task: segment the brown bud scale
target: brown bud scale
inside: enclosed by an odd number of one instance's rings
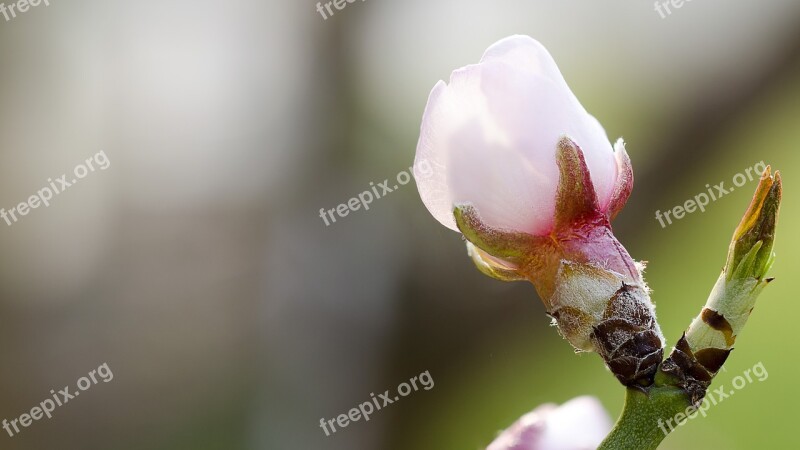
[[[663,344],[660,331],[652,311],[648,306],[649,300],[646,290],[641,287],[622,283],[621,287],[610,300],[604,312],[602,321],[593,328],[591,339],[600,355],[620,382],[629,387],[643,388],[651,385],[663,356]]]
[[[660,367],[662,371],[673,376],[679,380],[678,386],[682,387],[689,395],[693,405],[700,405],[713,378],[722,366],[733,349],[708,348],[692,351],[684,333],[672,352]]]

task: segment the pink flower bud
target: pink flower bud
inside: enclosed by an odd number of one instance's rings
[[[579,351],[597,351],[621,383],[642,389],[650,385],[663,355],[663,339],[641,270],[611,232],[610,222],[624,206],[633,187],[633,170],[621,139],[613,148],[599,122],[586,112],[568,87],[552,58],[540,43],[526,36],[511,36],[489,47],[480,63],[454,71],[449,85],[439,82],[431,92],[422,122],[415,165],[432,164],[439,169],[430,176],[417,181],[421,198],[434,217],[444,225],[463,234],[468,242],[468,251],[480,272],[504,281],[531,280],[560,332]]]
[[[488,227],[545,236],[554,229],[559,171],[556,161],[556,147],[562,137],[567,136],[583,150],[601,211],[622,206],[611,203],[619,182],[629,183],[633,181],[620,176],[619,151],[616,155],[602,126],[583,107],[569,88],[550,54],[540,43],[527,36],[511,36],[492,45],[478,63],[453,71],[448,85],[441,81],[432,89],[424,114],[416,157],[416,165],[425,160],[445,169],[417,182],[421,198],[433,216],[445,226],[457,231],[453,215],[453,205],[468,203],[476,208]]]
[[[485,450],[589,450],[597,448],[611,429],[612,421],[600,403],[594,397],[578,397],[558,407],[552,404],[545,404],[526,414],[501,434]]]

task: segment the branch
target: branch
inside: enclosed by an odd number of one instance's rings
[[[604,450],[655,449],[674,427],[664,427],[666,423],[695,413],[714,377],[724,364],[753,309],[758,295],[774,279],[765,277],[774,260],[773,248],[777,221],[782,194],[782,184],[779,172],[772,175],[768,166],[763,174],[753,199],[741,222],[735,231],[729,249],[726,264],[704,307],[678,342],[670,355],[661,365],[653,386],[645,390],[628,389],[622,414],[612,431],[598,449]]]

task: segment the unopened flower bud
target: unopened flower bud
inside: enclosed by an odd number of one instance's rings
[[[418,181],[419,193],[432,215],[444,225],[460,232],[466,237],[469,254],[481,272],[504,281],[526,279],[532,282],[561,333],[577,350],[598,352],[623,385],[649,386],[663,355],[663,340],[641,270],[611,232],[610,222],[624,206],[632,190],[633,172],[622,140],[612,147],[601,125],[583,108],[568,87],[551,56],[539,43],[527,37],[513,36],[490,46],[479,64],[454,71],[449,85],[441,82],[433,89],[424,114],[416,161],[433,161],[441,169],[434,176]]]

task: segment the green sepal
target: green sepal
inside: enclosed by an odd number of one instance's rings
[[[483,251],[494,257],[510,260],[515,263],[525,259],[530,250],[541,244],[546,238],[534,236],[523,232],[508,231],[492,228],[484,224],[477,211],[472,205],[465,204],[455,206],[453,213],[457,226],[467,240]]]
[[[565,136],[558,141],[556,159],[560,174],[559,183],[557,190],[556,203],[555,226],[556,230],[572,228],[576,222],[588,222],[601,216],[597,197],[583,151],[573,140]]]

